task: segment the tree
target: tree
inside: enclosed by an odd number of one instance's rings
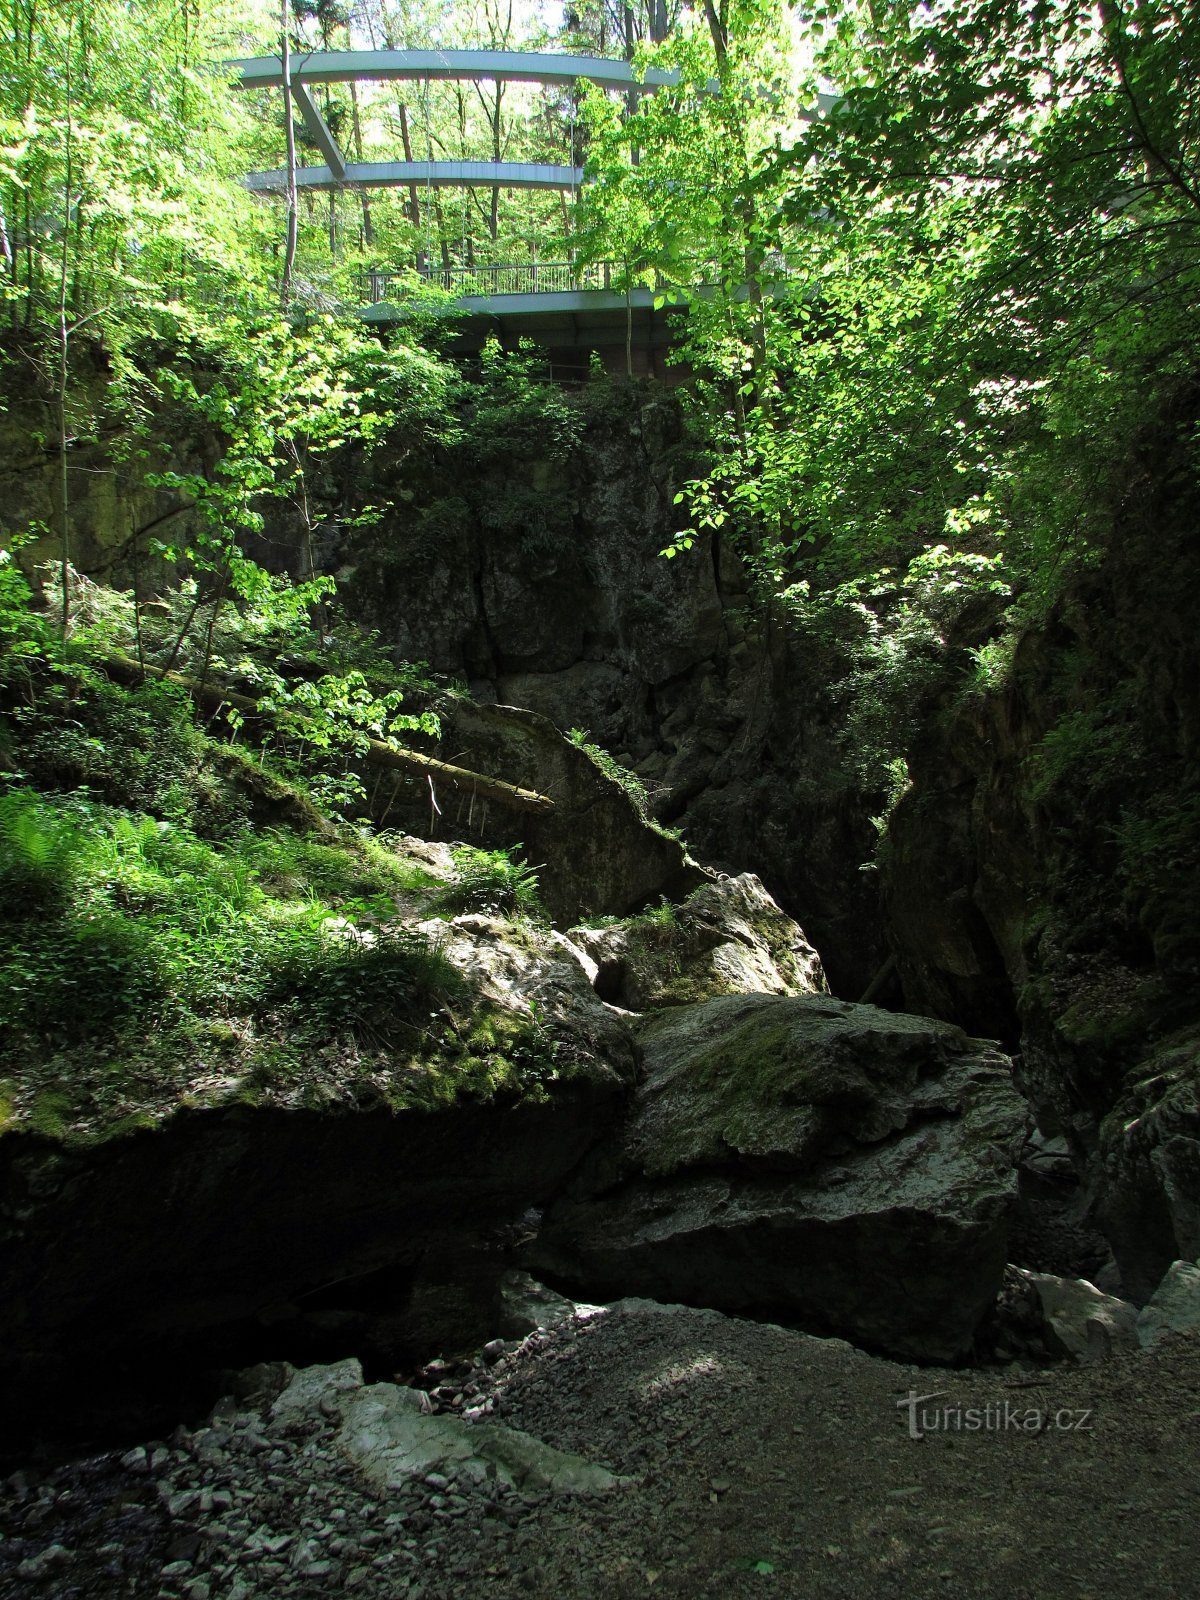
[[[232,7],[223,2],[204,9],[203,21],[175,0],[149,0],[132,8],[115,0],[64,0],[50,7],[35,0],[7,0],[5,25],[0,31],[0,105],[4,106],[0,144],[0,205],[9,325],[32,328],[58,300],[65,256],[69,313],[115,322],[132,304],[136,320],[149,306],[192,295],[201,281],[207,292],[261,282],[259,234],[254,206],[235,181],[246,166],[241,112],[212,63],[230,52]]]
[[[877,773],[901,763],[917,679],[952,660],[959,618],[989,616],[997,636],[1048,601],[1097,546],[1128,469],[1127,440],[1193,378],[1200,323],[1200,146],[1192,80],[1200,33],[1196,10],[1167,0],[1093,10],[1072,0],[1031,8],[1010,0],[957,0],[934,11],[916,3],[817,7],[803,44],[812,68],[797,79],[766,8],[712,0],[704,21],[652,57],[683,68],[680,90],[646,97],[626,126],[592,101],[592,249],[634,241],[643,271],[690,300],[686,348],[709,467],[682,495],[692,520],[671,551],[687,547],[701,530],[734,543],[748,560],[767,611],[838,643],[847,691]],[[802,121],[798,112],[831,86],[841,96],[829,114]],[[705,74],[718,78],[720,94],[703,93]]]
[[[754,0],[737,0],[707,15],[703,25],[679,31],[660,49],[639,54],[639,65],[673,68],[680,76],[678,87],[639,97],[635,115],[625,115],[603,95],[588,96],[589,185],[580,199],[585,238],[592,256],[613,255],[621,265],[622,282],[654,283],[660,304],[688,302],[685,356],[694,371],[693,391],[712,459],[711,471],[689,488],[694,526],[673,549],[689,545],[699,527],[733,534],[751,560],[773,574],[779,521],[788,508],[788,488],[773,463],[780,443],[777,400],[779,373],[789,358],[792,313],[776,298],[783,261],[778,179],[773,180],[774,132],[787,119],[796,91],[780,9]]]
[[[843,91],[834,115],[813,125],[786,155],[786,214],[798,228],[807,217],[824,219],[809,235],[842,379],[830,382],[840,499],[861,506],[879,536],[901,498],[911,505],[899,523],[930,541],[948,534],[985,554],[1005,550],[1021,581],[1037,588],[1063,578],[1071,548],[1084,549],[1088,517],[1104,504],[1134,419],[1191,372],[1200,324],[1196,291],[1200,280],[1200,134],[1193,116],[1192,62],[1200,45],[1200,22],[1191,8],[1153,0],[1125,11],[1062,0],[1031,10],[1003,0],[962,0],[934,22],[920,8],[893,4],[848,20],[828,12],[816,20],[818,63]],[[940,457],[940,472],[919,518],[903,485],[914,461]],[[867,487],[853,460],[865,461],[887,498]]]

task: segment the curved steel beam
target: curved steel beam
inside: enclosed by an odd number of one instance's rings
[[[629,62],[594,57],[485,50],[374,50],[298,53],[292,55],[292,81],[319,85],[355,81],[485,79],[564,84],[585,80],[623,91],[648,92],[680,82],[679,72],[648,69],[643,80],[636,77]],[[234,88],[283,87],[282,62],[278,56],[232,60],[226,65],[238,73]]]
[[[343,187],[382,187],[438,185],[446,187],[496,186],[513,189],[573,190],[583,184],[583,168],[545,164],[463,161],[347,163],[341,176],[328,166],[307,166],[296,169],[297,188],[317,191]],[[249,174],[243,181],[254,192],[281,192],[286,188],[287,172],[282,169]]]

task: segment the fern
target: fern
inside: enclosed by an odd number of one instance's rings
[[[80,839],[69,819],[54,813],[35,796],[22,790],[0,795],[0,906],[11,916],[27,918],[60,908],[65,902],[72,879]]]
[[[545,914],[538,895],[538,869],[519,858],[515,859],[506,849],[484,850],[464,845],[453,850],[453,859],[458,875],[458,880],[440,893],[435,903],[439,909],[463,912],[476,912],[541,919]]]

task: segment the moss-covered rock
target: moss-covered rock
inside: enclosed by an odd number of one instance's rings
[[[594,1295],[639,1294],[738,1311],[779,1314],[904,1357],[951,1359],[966,1352],[1003,1276],[1008,1215],[1015,1196],[1015,1161],[1027,1119],[1007,1058],[952,1026],[813,996],[787,998],[757,995],[721,998],[660,1013],[639,1029],[647,1073],[625,1126],[589,1157],[566,1199],[554,1203],[536,1247],[535,1267]]]
[[[634,1012],[694,1003],[723,994],[764,993],[787,995],[824,992],[826,986],[820,959],[797,923],[780,909],[755,875],[749,873],[704,884],[679,907],[666,902],[637,916],[600,927],[578,927],[569,934],[596,965],[597,990],[608,1000]]]

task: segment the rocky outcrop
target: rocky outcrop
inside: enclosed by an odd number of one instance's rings
[[[427,1397],[418,1391],[387,1383],[363,1387],[341,1403],[342,1425],[337,1445],[377,1493],[394,1491],[414,1479],[450,1470],[481,1482],[488,1480],[530,1492],[545,1490],[556,1494],[601,1493],[624,1481],[605,1468],[547,1445],[526,1433],[492,1422],[467,1422],[455,1416],[429,1414]]]
[[[827,991],[820,959],[797,923],[780,910],[753,873],[705,884],[677,908],[664,906],[643,916],[601,927],[577,927],[568,934],[595,966],[595,987],[604,999],[629,1010],[644,1011],[737,993],[792,995]]]
[[[451,1473],[473,1483],[563,1494],[600,1493],[625,1481],[603,1467],[554,1448],[524,1432],[495,1423],[436,1411],[426,1391],[392,1383],[365,1384],[360,1362],[351,1358],[337,1363],[291,1371],[284,1388],[270,1406],[269,1423],[286,1436],[310,1433],[331,1418],[340,1424],[335,1446],[377,1494],[387,1494],[427,1480],[430,1473]]]
[[[1097,1219],[1113,1246],[1124,1292],[1139,1303],[1151,1293],[1173,1259],[1200,1255],[1200,987],[1200,798],[1200,656],[1193,614],[1200,585],[1193,392],[1175,416],[1152,419],[1131,447],[1109,524],[1048,612],[1019,639],[1003,686],[942,707],[939,722],[930,721],[909,762],[913,783],[892,817],[883,868],[886,910],[906,1004],[1020,1043],[1020,1080],[1045,1134],[1065,1137]]]
[[[82,1427],[174,1397],[188,1374],[273,1350],[298,1361],[356,1352],[389,1364],[487,1337],[495,1322],[505,1234],[528,1208],[546,1203],[617,1112],[635,1070],[635,1048],[626,1026],[599,1001],[575,955],[549,935],[484,918],[462,917],[445,930],[448,955],[473,977],[495,1047],[509,1050],[525,1087],[491,1097],[473,1088],[431,1109],[399,1110],[346,1093],[321,1108],[291,1096],[285,1083],[258,1100],[176,1110],[153,1129],[102,1141],[64,1143],[13,1131],[0,1139],[0,1361],[8,1437],[15,1448],[27,1423],[45,1431],[67,1413]]]
[[[514,784],[536,787],[553,801],[553,810],[521,818],[520,836],[527,859],[539,866],[539,892],[552,916],[562,925],[586,916],[628,914],[661,895],[680,896],[704,883],[707,876],[689,857],[683,844],[644,816],[630,793],[540,714],[510,705],[475,705],[462,700],[444,713],[442,749],[466,752],[475,768]],[[485,836],[488,825],[485,803],[458,796],[452,813],[447,800],[447,820],[469,838],[476,829]],[[429,794],[421,791],[413,799],[423,819],[429,816]],[[505,838],[511,837],[513,818],[504,817]]]
[[[1045,1345],[1050,1353],[1084,1362],[1095,1360],[1138,1348],[1138,1309],[1129,1302],[1104,1293],[1089,1281],[1015,1269],[1036,1297]]]
[[[1099,1216],[1111,1241],[1128,1294],[1141,1301],[1153,1291],[1170,1262],[1180,1256],[1192,1260],[1200,1253],[1200,1033],[1194,1027],[1170,1036],[1129,1071],[1113,1107],[1100,1123],[1093,1178]]]
[[[839,993],[862,995],[884,959],[876,877],[859,871],[877,839],[868,817],[879,808],[877,795],[863,796],[838,747],[839,709],[829,703],[815,646],[766,618],[751,597],[737,555],[706,533],[677,561],[660,558],[681,523],[675,492],[693,469],[678,399],[654,387],[613,384],[490,412],[487,430],[468,418],[460,445],[391,461],[381,448],[358,484],[347,474],[342,491],[373,505],[392,503],[377,526],[348,536],[336,553],[344,604],[405,656],[466,680],[477,702],[522,707],[563,729],[578,728],[642,778],[658,820],[681,828],[698,857],[730,872],[754,871],[803,923]],[[585,816],[567,832],[598,889],[574,914],[624,913],[670,887],[650,884],[639,899],[599,893],[615,866],[606,838]],[[469,749],[475,765],[482,763],[455,711],[444,752],[448,760]],[[554,861],[554,847],[539,836],[530,859]]]
[[[1168,1333],[1193,1333],[1200,1328],[1200,1262],[1181,1261],[1173,1262],[1152,1296],[1137,1317],[1136,1330],[1137,1338],[1142,1347],[1149,1348]]]
[[[598,1298],[631,1294],[734,1310],[773,1313],[906,1357],[952,1359],[966,1351],[1003,1278],[1008,1213],[1015,1196],[1015,1162],[1026,1124],[1007,1058],[949,1025],[813,996],[788,999],[757,995],[717,999],[660,1013],[640,1029],[646,1075],[626,1124],[590,1156],[565,1198],[552,1204],[534,1250],[534,1269]]]

